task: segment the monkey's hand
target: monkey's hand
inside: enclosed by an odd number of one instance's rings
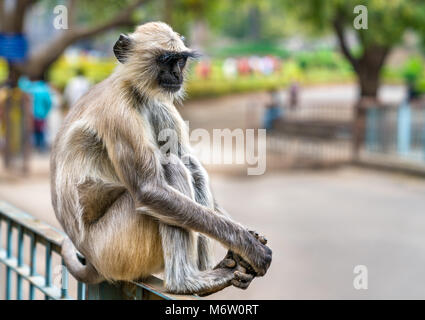
[[[237,256],[243,256],[240,263],[247,271],[247,272],[256,276],[263,276],[267,271],[271,263],[272,259],[272,250],[266,245],[268,240],[264,237],[259,235],[257,232],[249,230],[246,237],[245,241],[244,252]]]

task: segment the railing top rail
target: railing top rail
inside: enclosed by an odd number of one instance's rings
[[[35,218],[29,214],[23,211],[4,201],[0,201],[0,216],[11,221],[18,226],[20,225],[24,227],[24,232],[28,230],[43,239],[53,244],[52,249],[55,251],[60,252],[61,243],[64,237],[65,236],[63,232],[53,227],[42,221]]]

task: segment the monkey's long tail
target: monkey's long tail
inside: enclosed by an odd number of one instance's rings
[[[74,245],[67,236],[63,241],[61,250],[61,254],[64,260],[65,265],[69,271],[78,281],[90,284],[94,284],[99,283],[106,279],[102,276],[101,276],[91,263],[86,260],[86,264],[81,263],[77,256],[77,250]]]

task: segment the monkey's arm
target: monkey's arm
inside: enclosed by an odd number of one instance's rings
[[[205,234],[215,239],[233,251],[239,254],[248,261],[259,275],[264,275],[271,261],[271,250],[267,247],[259,242],[246,228],[226,217],[216,214],[211,210],[198,204],[186,196],[165,184],[161,183],[147,182],[139,190],[138,198],[140,206],[147,209],[147,214],[151,215],[168,224],[176,225],[184,228],[188,228]]]
[[[191,229],[205,234],[215,239],[233,251],[239,254],[250,263],[259,276],[264,275],[271,262],[271,250],[256,239],[246,228],[227,217],[216,214],[212,210],[197,203],[168,185],[161,172],[162,167],[153,147],[132,139],[130,135],[120,135],[116,132],[106,140],[106,146],[109,156],[118,175],[133,197],[139,210],[157,218],[165,223]]]

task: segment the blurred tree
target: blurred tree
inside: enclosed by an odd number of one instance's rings
[[[121,1],[107,0],[92,0],[88,1],[68,0],[63,3],[67,6],[68,12],[68,24],[69,28],[58,33],[58,35],[52,39],[47,39],[45,44],[41,45],[35,52],[29,52],[28,59],[23,63],[8,63],[9,70],[9,74],[16,72],[20,74],[25,74],[34,79],[43,79],[48,68],[63,52],[68,46],[75,42],[120,26],[133,25],[135,22],[133,18],[134,11],[140,6],[150,0],[125,0]],[[33,4],[42,2],[42,4],[53,8],[59,2],[50,0],[13,0],[11,7],[6,10],[6,4],[7,0],[0,0],[0,33],[12,33],[10,34],[22,33],[24,28],[24,21],[27,13]]]
[[[314,28],[314,32],[333,30],[336,34],[341,51],[350,63],[357,75],[360,89],[360,97],[376,98],[379,85],[380,74],[386,58],[393,47],[401,41],[406,30],[417,27],[425,13],[425,1],[413,0],[393,0],[389,1],[379,0],[309,0],[305,1],[291,0],[282,0],[290,11]],[[368,11],[368,29],[354,29],[354,20],[360,13],[354,13],[354,8],[358,5],[364,5]],[[347,34],[349,30],[357,36],[359,47],[354,50],[348,45]]]
[[[162,6],[156,10],[160,10],[159,15],[166,22],[172,26],[174,30],[189,37],[192,47],[197,48],[204,48],[209,40],[209,33],[210,29],[209,22],[209,18],[214,11],[216,10],[218,2],[223,0],[212,1],[200,0],[161,0]]]
[[[215,11],[209,16],[212,24],[223,36],[232,37],[247,40],[253,42],[272,42],[281,38],[291,33],[293,24],[292,17],[286,15],[282,2],[276,1],[235,0],[231,1],[221,1],[215,2]]]
[[[173,25],[173,15],[175,8],[175,0],[163,0],[163,5],[164,7],[162,8],[163,12],[163,21],[170,25]]]
[[[221,37],[241,39],[256,43],[272,42],[278,40],[294,31],[293,24],[293,20],[291,16],[286,16],[283,10],[283,5],[279,1],[269,0],[260,1],[256,0],[216,0],[212,1],[204,0],[160,0],[161,6],[156,9],[161,11],[161,18],[171,25],[179,32],[188,35],[193,45],[203,47],[212,47],[210,33],[214,32]]]

